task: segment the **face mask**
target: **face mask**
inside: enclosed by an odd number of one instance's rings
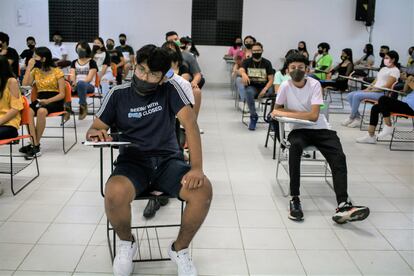
[[[391,63],[389,58],[385,58],[384,61],[384,65],[388,67],[392,64]]]
[[[236,42],[235,44],[234,42],[234,47],[241,47],[243,44],[240,42]]]
[[[414,51],[410,51],[412,52],[409,52],[409,56],[411,56],[411,58],[414,54]]]
[[[246,49],[250,49],[248,50],[252,49],[253,45],[254,44],[245,44]]]
[[[382,59],[383,58],[385,57],[385,53],[381,53],[380,51],[379,55]]]
[[[181,43],[179,40],[174,40],[176,41],[172,41],[179,47],[181,47],[182,44]]]
[[[252,53],[252,57],[255,59],[260,59],[262,57],[262,53]]]
[[[304,49],[304,47],[298,47],[299,52],[300,51],[303,51]]]
[[[291,70],[290,75],[293,81],[298,82],[299,82],[303,79],[305,75],[305,71],[303,71],[299,69],[296,69],[292,71]]]
[[[125,45],[126,41],[127,40],[121,39],[119,41],[121,45]]]
[[[83,49],[78,49],[78,52],[77,50],[79,58],[83,58],[87,57],[87,51]]]
[[[112,44],[107,44],[107,49],[109,50],[113,50],[114,49],[114,45]]]
[[[41,68],[42,66],[42,62],[39,60],[35,60],[35,62],[34,67],[37,68]]]
[[[159,84],[158,82],[156,83],[151,83],[141,80],[134,74],[133,78],[132,79],[131,86],[134,90],[137,93],[142,96],[150,95],[151,94],[155,92]]]
[[[319,49],[318,52],[319,54],[323,54],[323,50],[321,49]]]
[[[27,45],[30,50],[33,50],[35,47],[36,46],[32,44],[28,44],[30,45]]]
[[[366,48],[365,50],[364,48],[363,53],[365,53],[366,55],[367,51]]]
[[[101,49],[102,48],[97,45],[94,45],[92,49],[93,52],[95,52]]]
[[[341,56],[341,60],[344,61],[347,59],[347,56]]]

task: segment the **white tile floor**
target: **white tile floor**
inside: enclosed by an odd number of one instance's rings
[[[414,154],[410,152],[390,152],[386,144],[370,145],[355,144],[354,139],[363,134],[358,130],[341,127],[339,123],[346,115],[331,115],[331,123],[338,132],[348,159],[350,193],[356,203],[365,204],[371,207],[372,215],[365,222],[343,225],[335,225],[330,218],[336,206],[333,193],[322,180],[304,180],[302,188],[305,222],[295,223],[287,219],[287,199],[283,197],[275,182],[275,161],[271,159],[271,149],[264,149],[265,126],[261,124],[255,132],[248,131],[240,121],[241,114],[234,109],[234,103],[228,89],[210,87],[204,90],[203,107],[199,121],[206,134],[202,135],[204,155],[204,167],[214,186],[214,198],[208,218],[192,244],[192,255],[201,275],[414,275]],[[78,145],[66,155],[62,154],[60,141],[43,141],[43,155],[40,159],[41,176],[19,195],[12,197],[9,192],[0,197],[0,275],[111,275],[111,266],[106,240],[103,201],[99,193],[99,156],[97,150]],[[135,264],[135,275],[176,275],[176,268],[171,262]],[[173,222],[178,218],[178,202],[172,202],[169,206],[161,209],[154,220]],[[141,214],[144,203],[134,204],[134,222],[143,221]],[[79,138],[83,141],[83,136],[91,121],[91,117],[79,123]],[[8,181],[3,175],[0,181],[6,185]]]

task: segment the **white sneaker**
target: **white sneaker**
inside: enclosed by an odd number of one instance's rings
[[[178,275],[181,276],[198,276],[197,271],[189,255],[189,249],[183,249],[177,252],[172,250],[172,242],[168,248],[168,254],[172,261],[177,264],[178,270]]]
[[[341,123],[342,126],[347,126],[355,120],[353,119],[352,119],[348,117],[348,118]]]
[[[378,133],[377,137],[379,138],[383,138],[387,136],[392,135],[394,128],[394,127],[385,125],[384,126],[380,133]]]
[[[133,272],[134,266],[133,262],[133,258],[136,254],[138,248],[135,236],[133,234],[134,241],[126,241],[122,240],[118,241],[118,243],[116,255],[113,264],[113,271],[115,276],[129,276]]]
[[[354,128],[360,127],[361,121],[361,119],[357,118],[355,119],[351,122],[351,123],[347,125],[347,127]]]
[[[368,134],[367,134],[364,136],[356,139],[357,144],[358,143],[373,144],[374,144],[378,143],[377,142],[376,136],[371,136]]]

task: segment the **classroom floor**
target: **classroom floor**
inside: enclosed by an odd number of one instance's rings
[[[266,127],[260,124],[255,132],[248,131],[240,120],[240,112],[236,110],[229,89],[209,86],[203,92],[203,103],[199,124],[206,134],[202,135],[205,171],[214,186],[214,197],[209,215],[192,244],[192,255],[200,275],[414,275],[414,152],[389,151],[387,144],[367,145],[355,144],[354,139],[364,134],[358,129],[348,129],[339,125],[346,115],[331,115],[330,120],[341,139],[347,158],[349,175],[349,192],[355,204],[368,205],[372,211],[370,217],[362,222],[337,226],[331,219],[336,206],[333,192],[322,179],[303,180],[301,189],[305,220],[301,223],[292,222],[287,217],[288,199],[283,197],[275,181],[275,162],[272,158],[271,148],[264,148]],[[112,270],[106,238],[106,218],[104,214],[103,201],[99,191],[99,150],[79,144],[66,155],[62,153],[61,142],[54,140],[43,140],[42,155],[39,159],[41,176],[19,195],[13,197],[8,190],[0,198],[0,275],[111,275]],[[135,264],[134,275],[176,275],[176,266],[170,262]],[[160,210],[152,221],[174,223],[179,219],[179,203],[175,200]],[[150,223],[143,220],[142,213],[145,202],[134,204],[133,222]],[[89,115],[87,119],[78,123],[80,141],[84,141],[84,135],[93,118]],[[0,180],[5,186],[9,183],[6,176],[1,176]],[[161,241],[165,251],[170,238]],[[166,235],[173,236],[176,229]]]

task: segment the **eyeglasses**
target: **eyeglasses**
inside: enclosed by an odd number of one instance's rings
[[[159,72],[146,71],[144,67],[139,65],[137,65],[136,70],[138,74],[139,77],[142,78],[145,76],[147,76],[147,80],[150,82],[155,82],[160,81],[161,77],[162,79],[162,74],[163,73]]]

